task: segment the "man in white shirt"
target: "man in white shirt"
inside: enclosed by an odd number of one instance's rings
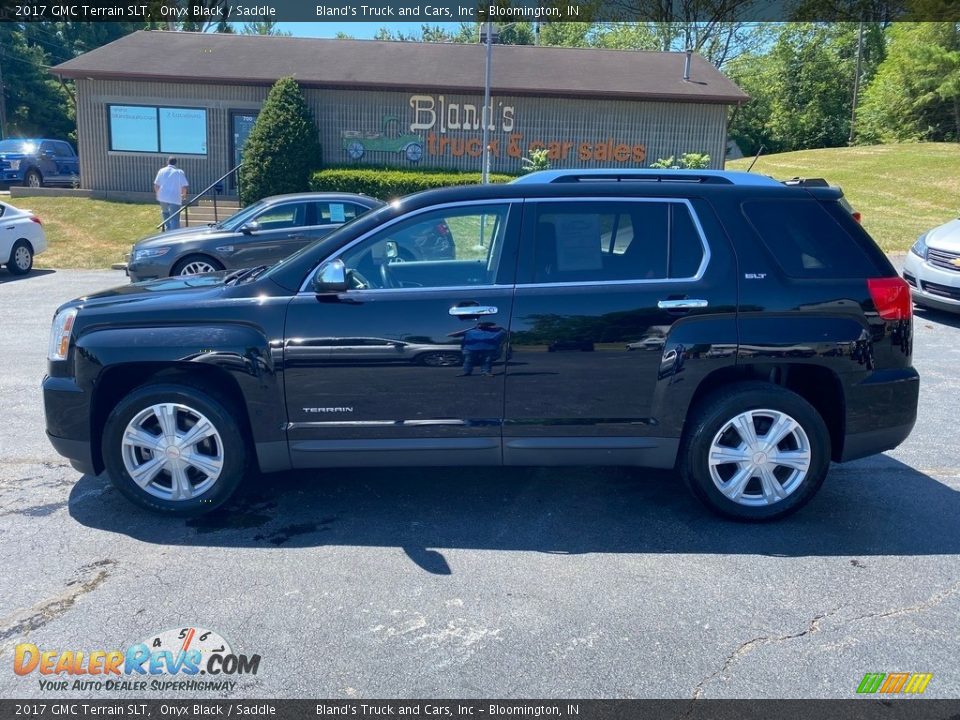
[[[178,160],[174,157],[169,157],[167,165],[159,170],[154,181],[154,188],[161,210],[161,214],[164,225],[164,230],[171,230],[179,228],[179,215],[177,211],[187,198],[188,184],[184,171],[176,167]]]

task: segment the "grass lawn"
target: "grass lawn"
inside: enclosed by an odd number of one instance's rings
[[[155,204],[133,204],[81,198],[49,197],[25,197],[6,200],[16,207],[30,209],[41,219],[48,242],[48,249],[36,257],[36,267],[48,268],[108,269],[113,263],[122,262],[134,241],[154,232],[154,227],[160,220],[159,206]]]
[[[848,147],[783,153],[760,158],[752,170],[781,180],[795,176],[808,177],[822,177],[832,184],[841,186],[853,207],[863,213],[863,226],[885,251],[906,251],[921,233],[960,215],[960,143],[920,143],[908,144]],[[727,163],[727,169],[747,169],[752,157]]]

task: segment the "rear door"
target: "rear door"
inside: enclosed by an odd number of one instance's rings
[[[242,268],[273,264],[293,253],[309,241],[304,239],[304,226],[308,225],[309,202],[295,202],[277,203],[265,209],[250,221],[257,223],[257,228],[247,233],[238,233],[236,239],[231,241],[233,251],[230,256],[234,268]]]
[[[691,394],[705,371],[735,362],[737,285],[732,254],[724,236],[708,239],[698,215],[713,213],[703,201],[680,198],[527,201],[525,206],[521,258],[511,327],[512,357],[507,371],[504,446],[504,461],[511,464],[609,463],[672,467],[685,407],[676,408]]]

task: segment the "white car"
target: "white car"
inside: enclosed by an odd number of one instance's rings
[[[954,219],[921,235],[907,254],[904,264],[903,277],[910,286],[914,303],[920,306],[956,312],[960,312],[960,219]]]
[[[28,210],[22,210],[0,201],[0,263],[5,264],[9,272],[15,275],[25,275],[32,269],[34,256],[46,250],[47,243],[41,220]]]

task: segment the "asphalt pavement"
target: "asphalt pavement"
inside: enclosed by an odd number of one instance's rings
[[[866,672],[933,672],[926,697],[960,697],[960,633],[960,450],[957,407],[960,317],[920,312],[915,325],[915,363],[922,376],[920,418],[910,440],[893,452],[834,468],[817,498],[799,514],[778,523],[755,526],[720,521],[697,504],[670,473],[598,468],[338,470],[270,475],[250,485],[226,509],[193,521],[163,519],[128,504],[103,477],[81,476],[53,451],[44,437],[40,389],[50,320],[57,304],[72,297],[126,281],[117,271],[40,271],[19,280],[0,270],[0,558],[0,697],[332,697],[355,698],[454,697],[850,698]],[[234,675],[232,691],[43,690],[37,672],[21,677],[10,671],[15,645],[29,642],[44,650],[112,650],[182,627],[211,629],[227,640],[235,653],[262,656],[257,675]]]

